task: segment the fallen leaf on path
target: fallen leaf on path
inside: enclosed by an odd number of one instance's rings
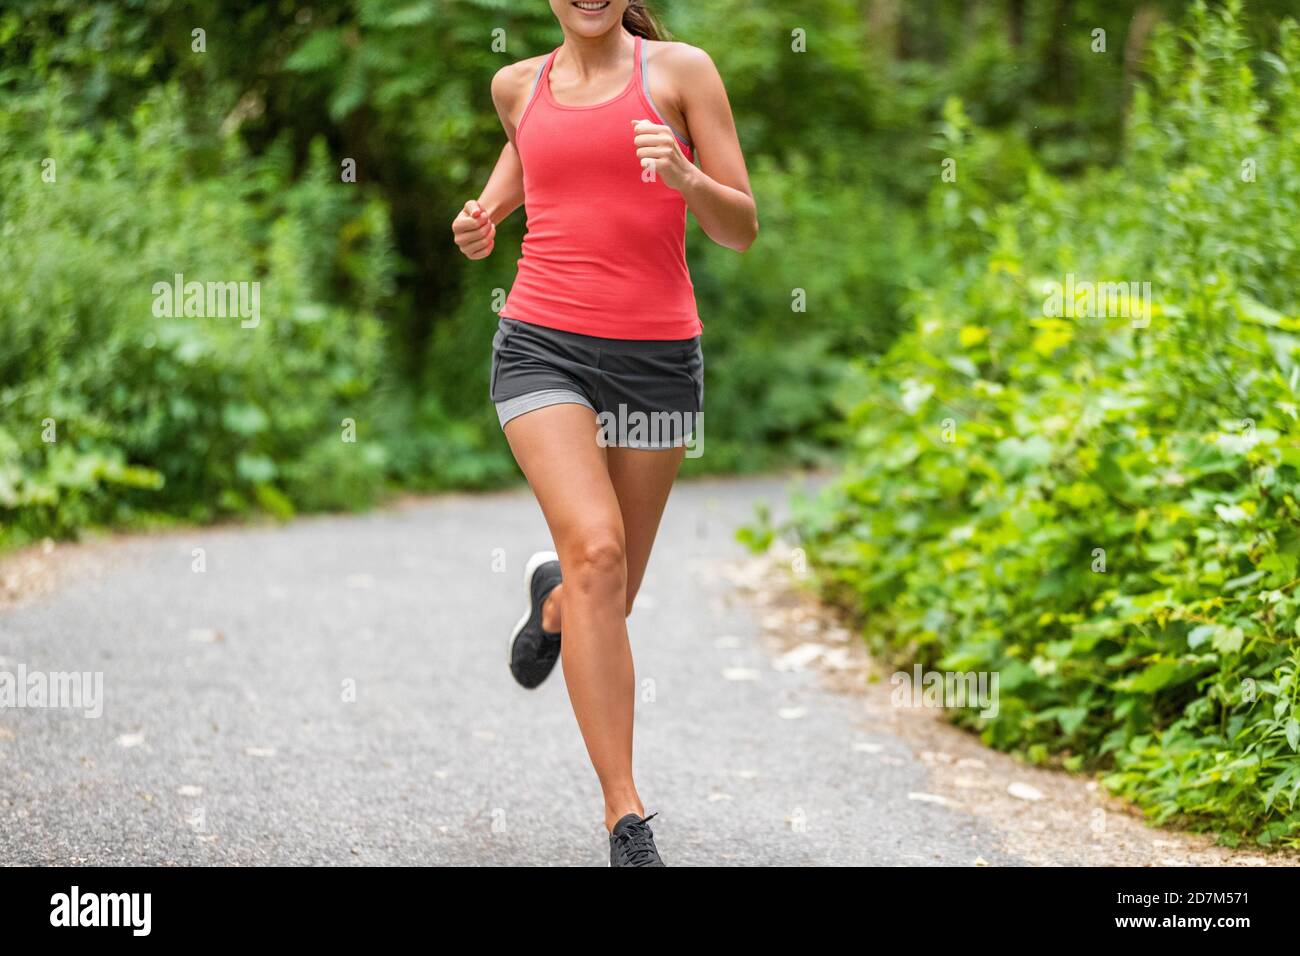
[[[920,802],[947,806],[951,806],[951,801],[941,795],[921,792],[909,792],[907,796],[909,800]]]
[[[1044,794],[1037,788],[1029,784],[1017,781],[1009,785],[1007,789],[1008,794],[1019,799],[1027,801],[1037,801],[1044,798]]]
[[[803,643],[774,659],[772,663],[773,668],[779,671],[801,671],[822,656],[824,649],[822,645],[814,643]]]
[[[858,666],[857,662],[853,660],[850,650],[845,647],[829,648],[823,652],[821,659],[823,665],[833,670],[848,670]]]

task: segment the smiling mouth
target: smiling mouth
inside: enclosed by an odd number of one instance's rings
[[[574,0],[572,5],[581,11],[585,13],[591,14],[603,12],[610,4],[610,0],[597,0],[597,2],[588,2],[588,0]]]

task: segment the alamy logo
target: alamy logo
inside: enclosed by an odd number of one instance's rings
[[[1086,318],[1113,317],[1132,318],[1134,327],[1145,327],[1150,323],[1152,290],[1150,282],[1093,282],[1089,280],[1076,280],[1074,273],[1067,273],[1065,283],[1050,281],[1044,285],[1043,315],[1050,318]]]
[[[151,286],[154,299],[152,310],[154,316],[160,318],[241,318],[241,328],[256,328],[260,323],[260,283],[256,281],[199,282],[193,281],[186,282],[182,273],[176,273],[172,283],[160,281]]]
[[[78,886],[72,885],[70,893],[55,893],[51,898],[50,925],[56,927],[131,927],[134,936],[148,936],[151,931],[151,893],[81,893]]]
[[[635,410],[630,411],[625,404],[620,403],[616,411],[602,411],[596,416],[599,429],[597,442],[602,447],[658,448],[685,447],[687,458],[700,458],[703,453],[703,412],[647,412]]]
[[[999,696],[1000,678],[998,672],[951,672],[923,671],[919,664],[914,666],[912,674],[900,671],[893,674],[890,681],[894,689],[891,694],[891,703],[896,707],[923,708],[955,708],[978,707],[980,717],[995,718],[999,712]]]
[[[0,711],[7,709],[46,708],[82,710],[86,718],[99,718],[103,712],[103,672],[56,672],[28,671],[25,665],[20,664],[16,671],[0,670]]]

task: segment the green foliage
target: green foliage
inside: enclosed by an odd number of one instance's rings
[[[799,518],[798,532],[827,594],[858,613],[878,653],[941,670],[999,672],[1001,711],[988,720],[967,709],[956,715],[992,745],[1106,770],[1106,783],[1160,820],[1183,819],[1239,840],[1300,845],[1300,504],[1295,493],[1300,476],[1300,255],[1293,223],[1300,221],[1299,30],[1288,24],[1256,77],[1236,2],[1217,12],[1194,7],[1185,34],[1163,29],[1154,46],[1154,77],[1133,102],[1125,152],[1117,166],[1067,181],[1033,166],[1015,202],[991,203],[976,174],[935,186],[930,214],[954,259],[941,281],[910,296],[911,327],[879,360],[860,367],[849,413],[853,451],[843,481]],[[1060,315],[1051,295],[1073,273],[1076,282],[1150,282],[1151,316],[1118,314],[1119,297],[1092,315]],[[964,170],[976,168],[990,145],[952,106],[940,148]]]
[[[360,507],[375,499],[384,483],[384,455],[378,447],[358,454],[340,453],[343,418],[355,418],[362,438],[376,413],[372,395],[383,367],[383,336],[375,311],[390,283],[392,260],[383,208],[333,188],[323,151],[290,187],[282,149],[250,160],[232,139],[224,145],[221,176],[196,176],[185,150],[159,147],[186,139],[177,91],[164,89],[139,104],[129,128],[108,127],[96,138],[63,129],[54,97],[31,103],[54,116],[37,154],[57,158],[51,183],[27,152],[4,148],[0,176],[16,186],[3,194],[0,285],[0,510],[5,544],[39,535],[72,533],[81,524],[131,521],[141,512],[172,512],[198,521],[259,508],[284,515],[296,507]],[[179,272],[189,281],[259,283],[260,325],[245,329],[240,318],[157,314],[154,283],[170,284]],[[331,304],[330,280],[350,284],[354,309]]]

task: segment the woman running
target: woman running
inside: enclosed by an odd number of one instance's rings
[[[687,208],[712,240],[736,251],[748,249],[758,233],[756,209],[725,88],[709,56],[695,47],[661,40],[662,31],[640,0],[549,0],[565,39],[554,52],[505,67],[493,78],[492,95],[508,141],[479,199],[468,201],[452,225],[456,243],[469,259],[483,258],[493,250],[496,226],[523,203],[528,225],[516,276],[494,337],[490,391],[508,442],[544,513],[556,551],[533,554],[524,571],[528,608],[510,638],[511,674],[526,688],[538,687],[561,657],[570,699],[603,793],[611,866],[663,866],[633,776],[634,667],[626,627],[670,489],[688,447],[699,444],[704,381],[700,325],[683,246]]]

